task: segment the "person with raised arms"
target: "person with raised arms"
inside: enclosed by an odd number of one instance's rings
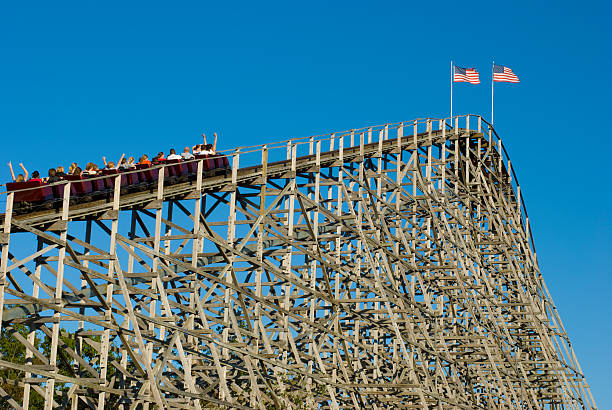
[[[214,155],[216,152],[216,148],[218,137],[217,133],[215,131],[214,136],[214,143],[212,144],[207,144],[206,137],[205,133],[201,133],[204,140],[204,144],[203,149],[199,152],[202,154],[210,155]]]
[[[23,170],[25,174],[18,174],[16,178],[15,176],[11,160],[10,162],[9,160],[8,165],[10,169],[12,180],[14,182],[23,182],[27,180],[28,176],[28,172],[27,170],[22,163],[19,163],[19,165]]]
[[[125,155],[125,153],[123,153],[120,158],[118,162],[116,164],[113,162],[108,162],[107,164],[106,157],[104,156],[102,157],[105,167],[105,169],[118,169]]]

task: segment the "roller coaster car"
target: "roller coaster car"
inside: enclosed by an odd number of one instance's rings
[[[53,198],[53,191],[51,186],[49,186],[41,181],[29,181],[25,182],[19,182],[7,183],[7,191],[16,191],[13,199],[13,203],[30,202],[42,202]]]
[[[66,175],[64,179],[71,182],[71,196],[80,196],[84,195],[93,191],[93,185],[95,181],[84,180],[82,176]]]
[[[195,155],[195,159],[206,159],[203,163],[203,171],[205,175],[213,175],[226,173],[231,168],[227,157],[212,156],[202,155]],[[192,172],[197,173],[197,162],[191,162],[195,168]]]
[[[133,192],[152,188],[153,184],[159,179],[159,168],[153,168],[149,165],[138,164],[133,172],[122,173],[116,170],[102,170],[100,177],[89,177],[66,175],[64,179],[71,182],[70,189],[70,196],[71,202],[87,202],[100,197],[108,197],[114,188],[117,175],[121,175],[120,183],[122,192]],[[40,181],[28,181],[7,183],[7,192],[14,192],[13,201],[15,212],[23,213],[60,206],[64,195],[64,184],[49,185]],[[172,160],[166,162],[164,182],[169,185],[193,179],[197,173],[198,161],[190,161]],[[209,176],[219,173],[227,173],[230,168],[227,157],[219,157],[197,156],[196,159],[203,159],[203,174]]]

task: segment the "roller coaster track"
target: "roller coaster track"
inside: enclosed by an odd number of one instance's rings
[[[471,115],[442,119],[422,119],[226,151],[232,169],[208,176],[200,159],[197,174],[169,180],[167,166],[159,166],[159,180],[138,190],[122,188],[118,175],[113,190],[95,198],[70,198],[70,181],[56,184],[65,193],[62,200],[17,213],[13,192],[5,192],[6,211],[0,218],[0,310],[3,338],[21,346],[23,354],[0,357],[0,405],[5,407],[84,408],[434,408],[597,408],[539,269],[529,220],[514,169],[495,130],[479,116]]]

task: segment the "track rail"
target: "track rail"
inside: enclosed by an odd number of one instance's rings
[[[492,125],[478,115],[464,115],[441,119],[428,118],[396,123],[392,123],[302,138],[289,139],[267,144],[238,147],[232,150],[219,151],[219,155],[228,157],[234,165],[240,163],[239,157],[249,156],[251,161],[257,163],[264,151],[268,151],[267,156],[271,157],[271,152],[286,149],[291,146],[308,146],[310,153],[296,158],[299,171],[307,170],[314,165],[316,155],[313,151],[316,143],[331,142],[330,147],[334,147],[334,140],[341,141],[350,137],[349,147],[342,147],[343,154],[349,159],[391,153],[398,149],[397,137],[389,137],[389,133],[400,128],[414,132],[401,138],[400,144],[403,149],[409,148],[415,144],[422,146],[439,143],[443,139],[452,139],[461,136],[483,133],[489,136],[489,141],[495,144],[499,152],[503,152],[502,159],[511,176],[509,181],[512,185],[522,209],[522,222],[525,231],[528,235],[535,255],[535,246],[525,203],[516,174],[504,145]],[[204,190],[211,192],[230,189],[236,183],[246,183],[260,176],[262,166],[260,161],[259,165],[246,165],[233,174],[222,176],[206,177],[203,181]],[[88,218],[103,218],[105,213],[112,209],[110,198],[72,206],[69,212],[68,220],[80,220]],[[48,210],[13,216],[16,220],[26,222],[34,227],[47,229],[62,218],[59,209]],[[121,195],[120,210],[141,206],[145,207],[155,199],[155,191]],[[194,181],[168,186],[163,200],[193,193]],[[268,173],[287,173],[291,166],[291,161],[287,159],[268,163]],[[327,166],[337,160],[340,149],[321,152],[322,166]],[[373,142],[363,142],[366,138],[379,140]],[[0,193],[0,198],[11,193],[5,191]],[[60,182],[51,185],[63,186],[67,182]],[[164,168],[172,165],[160,165],[152,168]],[[0,224],[4,223],[4,213],[0,217]],[[103,177],[87,179],[92,181]],[[358,141],[355,145],[355,136]]]

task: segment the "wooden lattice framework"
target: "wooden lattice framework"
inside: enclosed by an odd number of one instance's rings
[[[6,194],[6,212],[1,221],[0,308],[3,336],[12,335],[25,349],[25,362],[0,357],[0,369],[12,369],[20,377],[2,381],[1,401],[16,408],[28,408],[34,394],[44,397],[46,408],[204,408],[208,407],[249,408],[595,408],[594,401],[539,270],[524,204],[511,164],[495,131],[477,115],[438,120],[424,119],[230,151],[231,172],[208,177],[200,172],[192,180],[174,183],[163,178],[163,166],[157,187],[141,192],[121,192],[119,178],[108,198],[83,204],[71,202],[69,184],[61,185],[65,197],[57,208],[24,214],[13,213],[13,193]],[[43,350],[36,342],[43,336],[50,342]]]

